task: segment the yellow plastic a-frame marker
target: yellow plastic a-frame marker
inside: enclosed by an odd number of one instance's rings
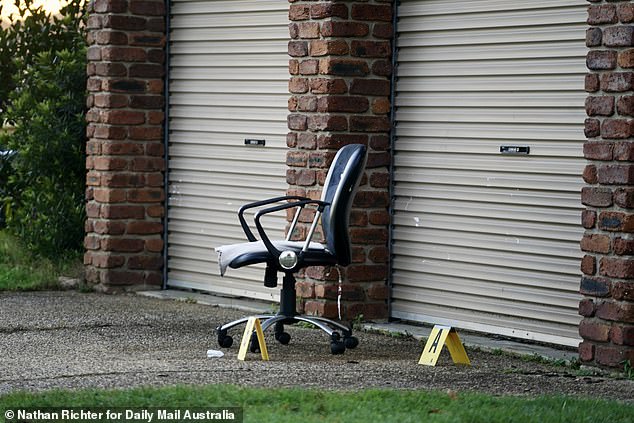
[[[418,363],[424,365],[435,366],[444,345],[446,344],[452,359],[455,364],[471,365],[470,361],[456,331],[452,327],[446,326],[435,325],[430,334]]]
[[[268,361],[269,358],[264,336],[261,325],[260,320],[256,317],[249,317],[245,329],[242,339],[241,344],[238,355],[238,360],[244,361],[247,353],[252,336],[253,332],[255,331],[258,341],[262,359],[264,361]]]

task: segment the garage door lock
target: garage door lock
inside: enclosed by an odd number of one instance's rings
[[[263,139],[245,139],[244,142],[245,145],[252,145],[261,146],[265,146],[265,140]]]
[[[529,155],[530,153],[530,147],[528,146],[500,146],[500,152],[501,154],[512,155]]]

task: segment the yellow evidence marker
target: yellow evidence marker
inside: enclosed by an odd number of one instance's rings
[[[470,366],[471,364],[464,347],[456,331],[452,327],[446,326],[435,325],[430,334],[418,363],[424,365],[435,366],[444,345],[446,344],[452,359],[455,364],[461,364]]]
[[[268,362],[269,358],[264,336],[261,325],[260,320],[256,317],[249,317],[245,329],[242,339],[241,344],[238,355],[238,360],[244,361],[247,353],[254,329],[258,340],[262,360]]]

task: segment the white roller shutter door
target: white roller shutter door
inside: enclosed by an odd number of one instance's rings
[[[204,0],[198,1],[174,0],[171,7],[170,29],[169,114],[168,286],[198,289],[223,294],[271,300],[277,300],[277,291],[263,287],[263,267],[253,266],[228,272],[224,278],[220,278],[214,246],[247,241],[237,219],[237,210],[245,203],[285,194],[287,186],[285,178],[288,86],[288,2],[276,0]],[[283,235],[285,220],[284,215],[277,215],[265,221],[267,231],[279,237]],[[265,140],[266,146],[245,145],[245,139]]]
[[[583,231],[580,225],[583,154],[585,43],[586,2],[579,0],[520,1],[484,0],[402,0],[398,12],[398,55],[396,119],[392,297],[392,316],[420,322],[449,324],[468,329],[573,346],[578,345],[578,323],[580,240]],[[531,147],[528,155],[501,155],[500,146]]]

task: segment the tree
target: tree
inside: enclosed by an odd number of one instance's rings
[[[4,202],[8,229],[17,234],[28,247],[35,252],[51,257],[62,255],[69,250],[79,250],[83,241],[85,161],[86,48],[83,31],[84,11],[81,0],[73,0],[61,10],[59,16],[52,16],[39,9],[32,9],[32,0],[19,5],[21,19],[13,18],[11,26],[2,29],[0,37],[0,53],[2,80],[10,80],[11,84],[2,84],[2,119],[14,129],[0,135],[0,146],[15,152],[9,163]]]

